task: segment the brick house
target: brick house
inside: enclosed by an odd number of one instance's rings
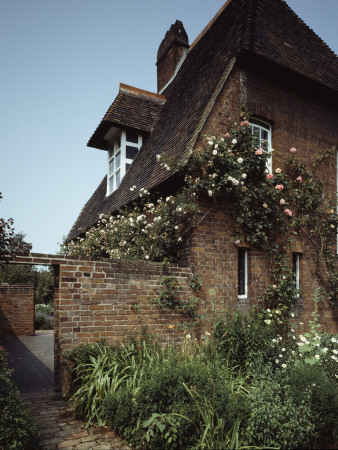
[[[230,121],[238,121],[242,104],[252,113],[251,123],[267,146],[274,149],[269,171],[281,166],[291,147],[302,149],[301,157],[305,163],[315,154],[337,145],[338,66],[337,57],[330,49],[282,0],[228,0],[193,43],[189,44],[183,24],[179,20],[171,26],[159,47],[157,58],[157,94],[121,84],[117,96],[88,142],[88,146],[106,151],[108,156],[108,173],[84,207],[66,239],[74,240],[99,221],[99,214],[113,214],[136,198],[130,187],[134,186],[163,194],[175,192],[183,183],[184,173],[164,170],[156,158],[157,153],[182,162],[190,151],[203,144],[206,134],[223,135],[227,132]],[[232,221],[228,212],[230,205],[214,205],[206,198],[201,205],[203,219],[186,239],[178,262],[201,274],[203,281],[202,295],[206,300],[207,309],[213,301],[213,311],[217,314],[224,312],[224,305],[246,307],[261,297],[268,282],[269,262],[263,253],[246,245],[238,247],[234,244],[236,237]],[[302,291],[301,315],[306,319],[313,309],[313,298],[318,282],[315,276],[315,256],[307,241],[301,238],[295,241],[290,252],[290,262]],[[335,198],[337,182],[337,161],[326,165],[320,174],[325,181],[325,193]],[[327,305],[322,305],[322,313],[326,329],[335,328],[336,316]]]

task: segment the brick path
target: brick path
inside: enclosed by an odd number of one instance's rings
[[[112,432],[104,428],[96,427],[96,426],[85,428],[85,422],[74,419],[71,409],[67,407],[66,402],[60,396],[55,394],[53,390],[39,391],[41,392],[27,393],[22,395],[30,411],[32,416],[39,426],[41,441],[41,446],[43,450],[65,449],[88,450],[108,450],[112,449],[129,450],[131,448],[122,443],[120,439]]]

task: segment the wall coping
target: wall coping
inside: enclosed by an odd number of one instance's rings
[[[27,255],[19,255],[12,257],[8,256],[0,259],[0,263],[19,264],[44,265],[60,265],[64,264],[69,265],[79,262],[100,262],[109,264],[124,265],[137,265],[141,264],[150,267],[157,267],[162,265],[162,263],[149,261],[137,260],[128,260],[92,257],[83,256],[79,257],[59,255],[36,253],[31,253]],[[191,271],[189,267],[185,265],[175,263],[171,263],[168,267],[173,268],[185,269]]]

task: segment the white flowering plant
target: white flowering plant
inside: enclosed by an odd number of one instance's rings
[[[190,201],[184,190],[177,195],[164,197],[152,196],[146,190],[141,188],[138,198],[128,207],[122,210],[116,216],[101,215],[97,226],[90,228],[85,235],[63,245],[63,252],[73,255],[82,256],[106,257],[116,259],[126,259],[158,261],[168,260],[173,262],[177,257],[177,253],[183,241],[183,237],[193,224],[195,214],[197,210],[197,205],[195,201]]]
[[[332,150],[314,158],[310,169],[298,160],[298,151],[292,147],[283,167],[279,167],[269,174],[267,167],[267,161],[270,155],[266,148],[258,146],[251,130],[248,113],[243,112],[240,124],[230,126],[229,132],[222,136],[206,136],[206,143],[203,147],[190,150],[187,159],[182,163],[167,161],[165,155],[156,155],[156,159],[165,171],[185,170],[185,184],[175,194],[164,197],[148,192],[142,187],[133,186],[130,190],[139,192],[138,198],[126,208],[111,216],[101,215],[98,224],[73,241],[63,244],[62,250],[65,254],[156,261],[175,261],[186,236],[198,222],[200,199],[211,199],[219,205],[228,204],[239,236],[235,243],[240,242],[242,238],[253,247],[263,250],[271,257],[271,283],[267,288],[263,303],[265,307],[282,308],[286,315],[290,311],[299,295],[296,289],[288,258],[293,238],[299,234],[308,239],[318,256],[316,273],[326,292],[326,296],[334,307],[338,289],[338,272],[335,267],[336,234],[338,226],[338,218],[334,205],[335,199],[327,200],[323,193],[323,185],[315,175],[318,166],[332,158]]]

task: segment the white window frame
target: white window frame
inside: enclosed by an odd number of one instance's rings
[[[265,122],[258,120],[253,119],[250,123],[252,132],[254,135],[254,131],[253,127],[260,130],[259,131],[259,135],[257,145],[254,146],[258,148],[260,147],[267,151],[269,155],[269,158],[267,158],[266,165],[267,173],[272,173],[272,150],[271,129],[271,125],[266,122]],[[267,139],[263,139],[262,137],[262,133],[263,133],[266,132],[267,134]]]
[[[108,154],[107,188],[106,193],[107,197],[109,195],[117,189],[121,183],[122,180],[133,161],[133,159],[127,157],[127,146],[135,148],[138,151],[142,145],[142,135],[140,134],[137,135],[137,143],[133,142],[127,141],[127,131],[123,129],[118,133],[120,134],[115,134],[110,144]],[[120,156],[119,160],[119,164],[117,167],[118,155]]]
[[[238,299],[246,299],[248,296],[248,249],[244,247],[239,247],[238,250]],[[243,252],[244,256],[244,271],[243,269],[244,274],[244,278],[243,283],[244,291],[241,295],[239,292],[240,292],[240,252]]]

